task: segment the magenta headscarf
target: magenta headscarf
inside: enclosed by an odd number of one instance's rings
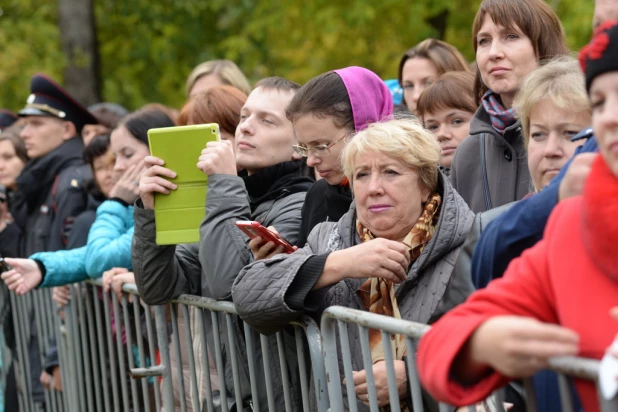
[[[354,120],[355,131],[358,132],[365,129],[371,123],[391,118],[393,113],[393,100],[390,91],[386,85],[376,74],[369,70],[361,67],[353,66],[333,71],[340,76],[344,83],[350,99]]]

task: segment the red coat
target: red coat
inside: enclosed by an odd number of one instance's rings
[[[542,322],[559,324],[577,332],[580,337],[580,356],[600,360],[618,332],[618,323],[609,316],[610,307],[618,306],[618,179],[612,175],[600,155],[595,162],[582,196],[560,202],[551,215],[542,241],[511,262],[503,278],[491,282],[487,288],[476,292],[464,303],[439,320],[420,342],[418,354],[418,365],[422,385],[438,400],[456,405],[468,405],[483,399],[508,382],[505,377],[495,372],[474,385],[465,387],[451,378],[450,371],[456,356],[478,326],[489,318],[498,315],[515,315],[533,317]],[[576,381],[576,386],[585,411],[599,410],[595,386],[590,382]]]

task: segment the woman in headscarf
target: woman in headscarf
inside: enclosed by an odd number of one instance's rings
[[[389,90],[381,79],[374,73],[362,67],[348,67],[322,74],[312,79],[297,92],[286,111],[287,116],[293,123],[298,144],[294,148],[299,155],[307,158],[307,165],[313,167],[322,179],[315,183],[307,193],[302,212],[298,246],[303,247],[312,228],[323,221],[337,221],[347,212],[352,201],[352,196],[348,179],[344,176],[340,156],[343,149],[356,132],[363,130],[371,123],[385,119],[393,114],[393,102]],[[266,244],[259,249],[260,242],[257,238],[251,245],[257,259],[272,255],[272,245]]]

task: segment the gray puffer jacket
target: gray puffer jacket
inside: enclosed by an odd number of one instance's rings
[[[298,235],[302,205],[306,191],[311,186],[311,180],[284,178],[273,197],[267,194],[253,203],[242,178],[229,175],[214,175],[209,178],[206,205],[207,216],[201,226],[201,245],[193,244],[173,246],[160,246],[155,243],[155,232],[154,211],[143,209],[140,199],[135,203],[135,228],[132,251],[133,267],[138,289],[145,302],[152,305],[164,304],[184,293],[214,298],[230,298],[231,286],[241,268],[252,261],[253,257],[247,244],[249,240],[234,224],[237,220],[258,220],[265,226],[275,226],[280,234],[293,243]],[[221,340],[225,363],[225,384],[229,392],[228,397],[232,398],[233,376],[231,365],[225,354],[230,352],[230,343],[227,338],[227,328],[224,316],[219,315],[220,336],[212,336],[211,316],[205,316],[208,345],[214,350],[214,338]],[[244,332],[241,323],[234,320],[233,325],[241,372],[240,381],[243,400],[251,399]],[[276,338],[272,337],[270,341],[270,355],[277,410],[285,410],[280,378],[280,369]],[[301,406],[297,367],[297,362],[288,361],[288,374],[291,379],[293,403]],[[258,379],[258,389],[261,408],[266,408],[265,379]],[[262,358],[260,354],[256,359],[257,374],[263,373]],[[295,347],[294,337],[285,335],[284,342],[289,347]],[[254,347],[260,348],[259,336],[254,334]]]
[[[295,293],[302,288],[305,296],[289,296],[291,286],[304,263],[311,257],[355,246],[361,242],[355,229],[356,214],[355,205],[351,205],[350,211],[337,222],[321,223],[312,230],[306,246],[290,255],[278,255],[269,260],[256,262],[244,268],[237,278],[232,290],[234,302],[240,315],[250,326],[263,333],[274,333],[305,312],[317,317],[329,306],[338,305],[365,310],[357,292],[366,279],[347,279],[331,286],[310,293],[311,287],[295,288]],[[470,279],[452,275],[457,256],[471,226],[474,216],[463,200],[453,189],[449,182],[440,174],[439,191],[443,200],[435,234],[408,272],[408,279],[397,287],[396,293],[402,318],[408,320],[423,323],[432,323],[449,310],[463,302],[473,289]],[[354,370],[363,370],[360,342],[356,327],[348,327]],[[303,302],[304,308],[291,308],[289,302]]]
[[[497,132],[492,126],[489,115],[481,104],[470,124],[470,135],[458,147],[452,162],[450,172],[450,179],[455,189],[467,203],[474,213],[479,213],[521,199],[533,190],[530,177],[527,160],[527,154],[521,134],[521,125],[519,121],[508,127],[503,135]]]

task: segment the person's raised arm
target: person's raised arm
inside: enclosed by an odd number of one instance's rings
[[[158,158],[149,156],[144,159],[146,168],[139,184],[140,198],[135,203],[134,213],[135,225],[132,249],[132,265],[137,287],[142,297],[147,304],[163,304],[184,293],[201,294],[201,272],[197,256],[197,247],[193,245],[167,245],[161,246],[156,244],[156,232],[154,216],[154,192],[168,194],[177,187],[163,177],[174,178],[176,173],[164,167],[164,161]]]
[[[197,167],[208,176],[208,185],[207,192],[205,218],[200,226],[200,234],[199,257],[208,286],[216,300],[230,300],[232,285],[236,277],[243,267],[252,262],[253,258],[251,251],[248,245],[249,238],[236,227],[235,222],[241,220],[252,220],[251,210],[246,189],[243,180],[237,176],[235,158],[231,142],[227,141],[209,142],[199,158]],[[274,226],[285,235],[275,222]]]

